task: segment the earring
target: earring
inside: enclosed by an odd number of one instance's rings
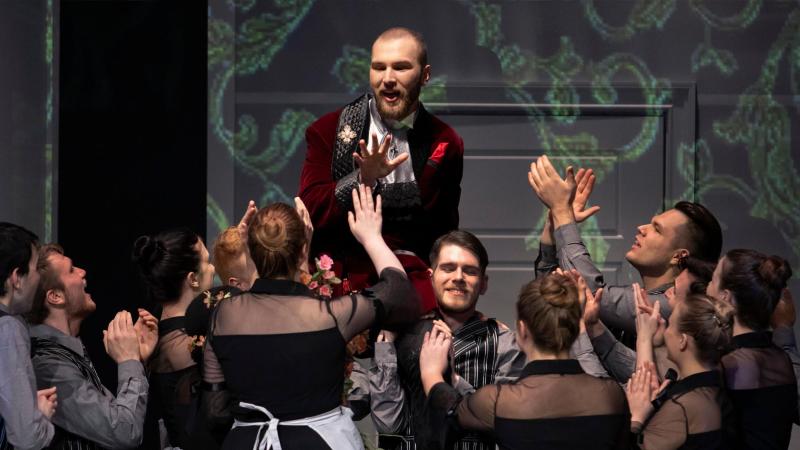
[[[196,281],[192,282],[191,281],[191,286],[197,288],[195,287],[199,287],[199,283]]]

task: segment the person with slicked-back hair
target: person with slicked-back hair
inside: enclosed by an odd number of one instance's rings
[[[434,413],[442,417],[455,410],[455,416],[449,423],[455,433],[468,429],[493,434],[499,449],[536,448],[605,449],[625,448],[628,438],[628,416],[624,393],[614,379],[594,377],[585,373],[577,360],[569,358],[569,350],[579,333],[581,310],[579,289],[572,277],[554,272],[530,282],[522,288],[517,303],[517,341],[526,356],[527,364],[517,380],[509,384],[489,384],[464,397],[445,381],[451,342],[450,336],[437,328],[426,334],[420,356],[420,371],[429,406]]]
[[[725,375],[726,388],[733,403],[735,416],[732,426],[736,432],[736,436],[729,444],[729,448],[787,448],[791,438],[792,422],[798,422],[798,399],[797,382],[789,356],[772,342],[772,335],[769,329],[771,316],[792,273],[789,263],[779,256],[769,256],[753,250],[736,249],[728,252],[720,259],[708,288],[708,294],[723,302],[728,302],[733,305],[736,311],[733,333],[733,350],[722,358],[722,365]]]
[[[536,273],[548,273],[558,266],[565,270],[577,269],[585,279],[591,289],[604,288],[603,300],[600,306],[600,318],[608,326],[626,335],[622,340],[631,346],[634,341],[627,336],[636,336],[635,324],[634,289],[632,285],[608,286],[602,274],[593,261],[580,236],[577,224],[599,211],[599,206],[586,207],[595,182],[592,169],[579,169],[576,173],[570,165],[563,179],[545,154],[531,164],[528,180],[536,194],[550,212],[549,219],[542,231],[539,256],[536,261]],[[681,261],[689,257],[712,263],[718,259],[722,248],[722,232],[718,221],[708,209],[699,203],[679,201],[670,209],[652,217],[650,222],[639,226],[629,251],[625,254],[625,258],[639,273],[642,284],[652,299],[661,301],[663,317],[667,317],[671,311],[664,294],[674,284],[674,280],[682,272]]]
[[[214,267],[209,261],[209,253],[199,235],[185,228],[181,228],[150,235],[141,236],[134,242],[132,257],[141,274],[149,297],[161,306],[159,328],[159,342],[150,360],[151,400],[148,405],[148,415],[163,418],[170,446],[184,448],[215,448],[214,441],[205,430],[186,431],[194,407],[191,394],[193,387],[201,382],[200,368],[191,356],[192,338],[186,331],[186,311],[189,304],[201,293],[210,288],[214,275]],[[154,432],[146,432],[145,446],[151,442]]]
[[[721,376],[718,370],[720,359],[728,349],[731,341],[734,311],[730,305],[702,294],[692,293],[673,307],[664,335],[668,358],[677,366],[677,376],[667,379],[660,386],[652,358],[652,349],[643,348],[652,343],[653,335],[666,323],[660,315],[658,302],[650,312],[642,309],[637,313],[638,330],[637,341],[637,368],[628,382],[627,395],[631,413],[631,430],[635,445],[647,449],[723,449],[723,397],[721,393]],[[640,290],[637,294],[637,306],[643,306],[646,293]]]
[[[381,281],[369,290],[339,298],[322,297],[300,282],[307,265],[312,229],[310,217],[301,200],[296,198],[296,209],[278,202],[261,209],[250,219],[246,234],[248,247],[259,276],[250,290],[219,302],[213,314],[204,349],[204,381],[209,388],[203,392],[203,410],[211,420],[224,419],[229,398],[236,401],[232,411],[235,421],[223,444],[223,449],[262,448],[346,450],[363,449],[363,444],[351,418],[352,412],[341,405],[344,381],[345,344],[353,336],[375,325],[390,329],[410,323],[418,318],[420,310],[419,300],[407,279],[400,263],[381,237],[381,196],[374,201],[371,190],[362,186],[351,194],[354,211],[349,214],[348,220],[352,234],[371,258]]]

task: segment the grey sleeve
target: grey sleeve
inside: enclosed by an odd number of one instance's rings
[[[24,325],[14,317],[6,316],[0,322],[0,383],[0,414],[3,418],[8,441],[18,450],[38,450],[48,445],[54,436],[54,426],[38,409],[35,379],[30,359],[30,341]],[[62,394],[59,390],[59,403]]]
[[[369,372],[369,382],[371,415],[377,431],[381,433],[398,433],[403,430],[406,424],[406,410],[405,395],[398,377],[396,348],[392,342],[375,342],[375,367]]]
[[[516,380],[519,376],[525,365],[525,355],[520,350],[516,342],[516,334],[505,326],[499,324],[497,351],[497,366],[495,376],[495,383],[504,383]]]
[[[570,349],[570,356],[578,360],[584,372],[595,377],[600,377],[607,378],[609,375],[595,352],[591,340],[586,332],[581,332]]]
[[[143,430],[149,385],[141,362],[137,360],[124,361],[118,365],[117,397],[106,389],[99,389],[82,375],[78,367],[68,362],[54,358],[37,357],[33,360],[40,386],[53,385],[57,387],[59,405],[53,418],[54,423],[63,429],[92,441],[106,448],[134,448],[141,444],[143,434]]]
[[[535,261],[535,278],[539,278],[555,270],[558,266],[556,247],[553,245],[545,245],[540,243],[539,248],[539,253]]]
[[[558,261],[562,269],[567,270],[576,269],[583,277],[592,291],[605,285],[602,273],[598,270],[593,261],[580,236],[577,224],[573,222],[559,227],[554,230],[554,238],[556,245]]]
[[[604,329],[604,333],[591,339],[591,343],[596,353],[605,367],[614,379],[621,383],[626,383],[630,378],[635,369],[636,363],[636,352],[618,341],[611,333],[608,329]]]
[[[773,330],[773,343],[777,346],[783,349],[790,359],[791,361],[797,382],[798,396],[798,411],[800,411],[800,355],[797,348],[796,341],[793,328],[789,327],[778,327]]]
[[[355,359],[349,379],[352,384],[347,396],[348,403],[354,414],[353,419],[357,421],[365,417],[370,412],[370,398],[369,373],[367,368],[363,366],[361,362]]]

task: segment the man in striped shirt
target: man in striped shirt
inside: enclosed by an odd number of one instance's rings
[[[425,400],[419,373],[419,353],[424,333],[435,327],[442,329],[453,336],[453,357],[451,368],[455,388],[463,394],[488,384],[513,380],[519,375],[525,359],[515,342],[514,332],[505,325],[493,319],[484,317],[476,308],[478,299],[489,287],[486,272],[488,261],[487,252],[477,237],[463,230],[455,230],[439,238],[433,245],[430,256],[431,264],[430,275],[438,306],[437,310],[395,337],[385,331],[377,341],[375,351],[375,367],[370,372],[370,395],[373,419],[380,434],[380,448],[407,450],[433,448],[450,448],[460,450],[472,450],[495,449],[492,439],[472,434],[455,438],[447,435],[447,428],[440,418],[426,413]]]

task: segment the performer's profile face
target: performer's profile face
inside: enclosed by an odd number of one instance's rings
[[[430,74],[430,66],[422,67],[419,56],[420,48],[412,36],[401,36],[400,37],[380,38],[373,45],[370,72],[370,83],[380,115],[383,119],[402,120],[417,109],[421,87],[428,81]]]
[[[641,272],[655,269],[662,270],[669,266],[671,262],[681,250],[682,237],[689,219],[682,213],[674,208],[652,218],[650,223],[638,226],[638,231],[632,246],[625,256],[630,263]]]
[[[438,305],[443,312],[460,313],[474,310],[479,296],[485,292],[487,285],[486,275],[481,271],[478,257],[470,251],[457,245],[449,244],[441,247],[436,264],[432,271],[432,282]]]

